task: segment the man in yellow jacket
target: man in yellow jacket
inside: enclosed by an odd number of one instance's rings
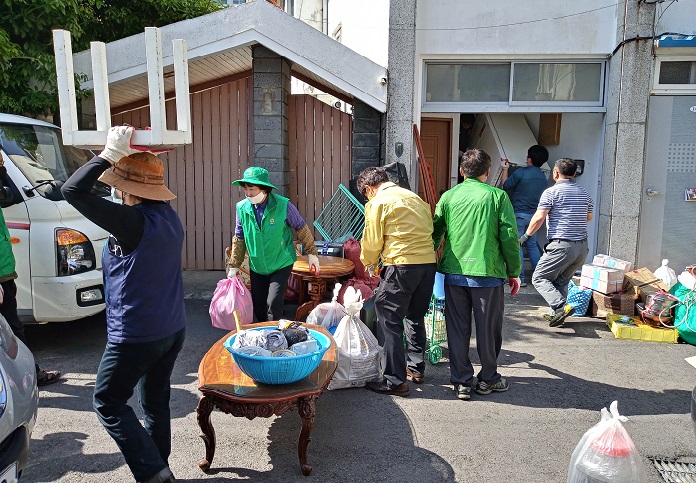
[[[375,308],[378,320],[377,337],[379,343],[383,348],[381,362],[384,379],[366,384],[368,389],[381,394],[391,394],[404,397],[410,395],[407,380],[418,384],[424,381],[426,338],[424,317],[428,309],[432,293],[436,269],[432,239],[433,225],[430,207],[416,194],[389,181],[386,171],[378,166],[363,170],[357,181],[357,189],[369,200],[365,207],[365,226],[363,231],[361,260],[372,277],[380,260],[383,267],[380,274],[381,279],[375,294]],[[405,330],[408,351],[405,355],[403,344]]]

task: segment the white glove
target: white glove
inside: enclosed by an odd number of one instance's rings
[[[318,257],[315,255],[309,254],[308,257],[308,262],[310,270],[311,273],[312,271],[312,267],[314,267],[314,274],[319,276],[320,272],[320,267]]]
[[[502,169],[508,169],[509,167],[509,160],[506,158],[500,158],[500,165]]]
[[[367,271],[370,278],[374,277],[375,275],[375,270],[374,266],[371,265],[367,267]]]
[[[239,272],[239,268],[229,267],[227,269],[227,278],[232,278],[237,277]]]
[[[107,136],[107,140],[105,148],[99,155],[102,159],[105,159],[114,164],[122,158],[141,151],[131,148],[131,136],[135,129],[131,126],[116,126],[109,129]]]
[[[4,291],[0,285],[0,303],[1,305],[4,301]]]

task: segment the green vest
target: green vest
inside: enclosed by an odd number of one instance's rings
[[[4,216],[0,208],[0,281],[4,281],[14,279],[16,278],[15,269],[15,260],[12,249],[10,233],[5,221]]]
[[[262,218],[261,228],[259,228],[254,212],[253,206],[250,201],[246,199],[241,201],[237,204],[237,215],[242,225],[246,247],[248,251],[250,268],[258,274],[267,275],[294,263],[297,259],[294,247],[292,229],[286,224],[287,210],[289,199],[269,192],[267,205]]]

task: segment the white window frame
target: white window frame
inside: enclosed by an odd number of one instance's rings
[[[606,76],[606,62],[601,60],[575,60],[571,61],[565,60],[539,60],[535,61],[526,60],[522,61],[512,61],[511,72],[509,102],[511,106],[552,106],[555,108],[559,106],[587,107],[604,107]],[[600,64],[600,80],[599,101],[517,101],[513,100],[514,74],[516,64]]]
[[[598,58],[528,59],[513,60],[507,59],[443,59],[429,58],[422,61],[421,112],[443,113],[452,112],[573,112],[606,112],[606,101],[607,63],[604,58]],[[512,101],[512,94],[515,63],[573,64],[590,63],[601,65],[600,101]],[[501,64],[510,63],[510,73],[508,101],[498,102],[426,102],[427,78],[427,71],[428,65],[439,64]]]
[[[696,54],[694,55],[656,55],[653,79],[653,84],[652,93],[657,95],[678,94],[696,94],[696,84],[659,84],[659,76],[662,62],[696,62]]]

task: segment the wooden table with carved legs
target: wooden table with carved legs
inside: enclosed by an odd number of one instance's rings
[[[320,268],[319,276],[310,272],[310,268],[308,262],[308,258],[305,254],[304,256],[298,256],[297,261],[293,264],[292,274],[300,280],[302,285],[299,295],[299,304],[295,316],[296,320],[303,320],[311,311],[315,307],[320,303],[323,296],[326,291],[328,282],[335,282],[350,275],[354,270],[354,265],[352,261],[343,258],[328,256],[318,256]],[[310,301],[304,302],[304,285],[307,284],[307,293],[310,297]]]
[[[217,341],[205,355],[200,364],[198,374],[200,384],[199,389],[203,394],[197,406],[197,419],[205,445],[205,458],[200,461],[199,466],[206,473],[209,469],[215,453],[216,437],[210,418],[212,411],[216,408],[227,414],[237,417],[245,417],[250,420],[259,417],[279,416],[297,408],[302,422],[298,445],[298,456],[302,473],[309,476],[313,467],[308,463],[307,451],[316,414],[315,401],[328,384],[337,367],[337,350],[334,341],[326,352],[318,368],[305,379],[291,384],[281,385],[271,385],[257,384],[240,370],[223,344],[234,331]],[[247,328],[276,325],[278,322],[265,322],[244,327]],[[305,324],[315,330],[330,335],[323,327]]]

